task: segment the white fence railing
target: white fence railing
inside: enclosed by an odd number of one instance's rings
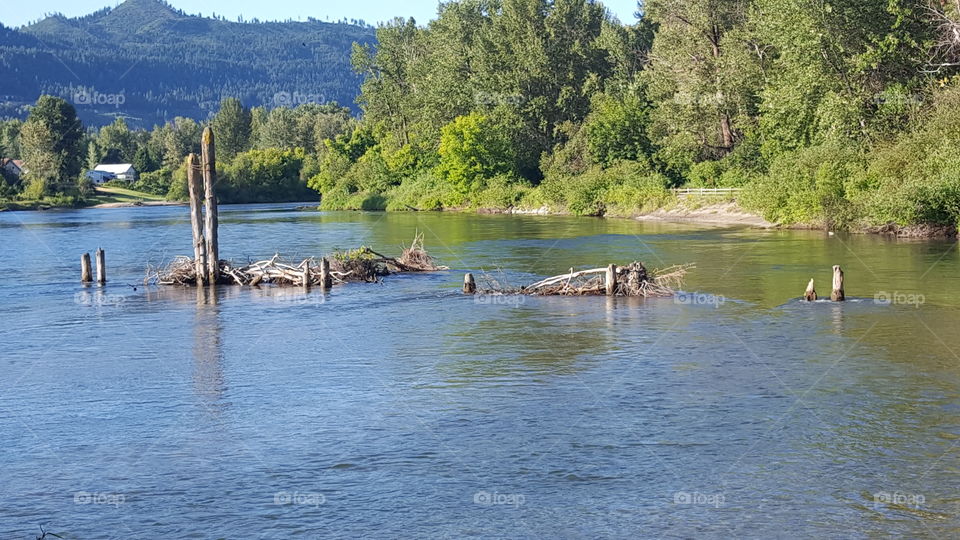
[[[734,196],[740,193],[743,189],[739,188],[675,188],[670,191],[679,196],[689,196],[693,195],[710,196]]]

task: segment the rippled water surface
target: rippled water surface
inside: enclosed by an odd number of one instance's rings
[[[239,262],[280,253],[295,259],[365,244],[394,254],[420,230],[428,248],[451,272],[387,277],[382,284],[358,284],[305,294],[298,289],[220,287],[215,291],[140,286],[147,268],[191,251],[188,211],[179,207],[0,213],[0,538],[36,538],[41,526],[66,538],[515,537],[958,537],[960,528],[960,258],[954,243],[852,236],[560,217],[300,212],[286,206],[229,206],[221,208],[221,255]],[[671,299],[543,298],[476,299],[458,293],[463,271],[485,272],[515,285],[566,270],[637,259],[652,267],[696,262],[682,295]],[[827,296],[831,264],[844,266],[850,303],[796,302],[811,276]],[[106,250],[110,282],[103,289],[79,285],[79,256],[100,246]]]

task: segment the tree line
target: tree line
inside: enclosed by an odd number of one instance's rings
[[[293,108],[245,108],[236,97],[224,99],[217,113],[205,124],[183,116],[151,129],[130,129],[122,118],[102,128],[84,128],[73,105],[58,97],[42,96],[32,108],[25,122],[14,119],[0,122],[0,155],[24,160],[26,172],[19,178],[8,177],[0,186],[0,197],[29,201],[46,200],[53,204],[68,205],[83,204],[94,195],[92,183],[85,173],[100,164],[131,163],[140,175],[136,182],[115,181],[116,185],[177,200],[187,200],[185,157],[190,153],[199,153],[202,130],[208,122],[216,132],[220,180],[219,196],[223,203],[305,201],[317,196],[306,184],[307,177],[318,171],[317,152],[325,141],[347,131],[356,122],[349,109],[333,104],[306,104]]]

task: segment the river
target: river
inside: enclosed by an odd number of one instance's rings
[[[295,259],[364,244],[392,254],[422,231],[428,251],[454,270],[320,290],[221,287],[208,295],[191,288],[142,286],[146,268],[191,252],[189,214],[181,207],[0,213],[0,538],[36,538],[42,527],[67,538],[516,537],[624,538],[958,537],[960,528],[960,256],[954,242],[914,241],[807,231],[774,231],[584,218],[420,213],[323,213],[298,211],[289,205],[221,207],[221,256],[244,262],[280,253]],[[657,299],[470,297],[458,292],[464,271],[484,272],[514,285],[581,267],[636,260],[652,268],[695,262],[681,296]],[[849,303],[797,301],[811,276],[828,295],[832,264],[844,266]],[[104,289],[79,284],[79,256],[100,246],[106,250],[109,282]]]

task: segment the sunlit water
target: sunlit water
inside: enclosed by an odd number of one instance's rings
[[[193,288],[141,286],[147,268],[191,251],[187,209],[176,207],[0,214],[0,538],[35,538],[43,528],[68,538],[513,537],[958,537],[960,526],[960,260],[953,242],[909,242],[870,237],[552,217],[300,212],[288,207],[223,207],[220,254],[238,262],[268,257],[277,251],[294,259],[365,244],[395,254],[421,230],[428,249],[453,270],[304,293],[298,289],[222,287],[206,296]],[[652,267],[696,262],[681,297],[649,300],[593,298],[474,298],[458,293],[466,270],[516,284],[578,268],[637,259]],[[842,264],[847,275],[847,304],[797,302],[811,276],[827,296],[832,264]],[[106,250],[110,283],[102,289],[79,284],[79,256],[100,246]]]

